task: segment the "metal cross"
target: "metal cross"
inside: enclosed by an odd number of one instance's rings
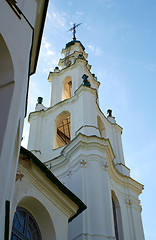
[[[83,23],[80,23],[76,25],[76,23],[74,23],[72,28],[68,30],[68,32],[71,31],[73,31],[73,39],[75,42],[76,38],[75,36],[76,32],[76,27],[77,27]]]

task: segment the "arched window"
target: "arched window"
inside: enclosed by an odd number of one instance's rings
[[[18,207],[14,215],[12,230],[11,236],[11,240],[42,240],[39,228],[34,218],[31,214],[30,212],[25,209],[21,207]]]
[[[70,123],[70,113],[68,112],[64,112],[60,114],[56,119],[56,138],[54,142],[54,149],[61,147],[69,143],[70,141],[70,137],[71,135],[70,130],[71,132],[70,128],[71,130]]]
[[[62,100],[64,100],[72,97],[72,78],[69,76],[68,76],[64,79],[63,83],[62,98]]]
[[[101,137],[106,138],[106,133],[105,129],[104,124],[99,116],[97,116],[97,124],[99,129],[100,135]]]
[[[113,212],[114,228],[116,240],[122,240],[123,238],[123,233],[122,224],[121,213],[120,209],[119,202],[113,190],[112,193],[112,204]]]
[[[113,213],[114,224],[114,228],[116,240],[119,240],[118,226],[117,217],[117,215],[115,203],[113,199],[112,199]]]

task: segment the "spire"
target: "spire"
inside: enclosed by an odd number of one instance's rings
[[[72,28],[68,30],[68,32],[71,31],[73,31],[73,41],[76,41],[76,35],[75,37],[76,32],[76,28],[80,25],[83,23],[80,23],[78,24],[74,23]]]

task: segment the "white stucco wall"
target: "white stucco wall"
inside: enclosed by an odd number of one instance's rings
[[[37,155],[44,162],[49,160],[59,155],[63,148],[53,149],[53,145],[56,137],[56,123],[55,121],[58,115],[63,112],[68,111],[71,117],[71,140],[80,133],[84,134],[88,136],[95,135],[100,137],[100,133],[98,127],[97,118],[99,115],[104,125],[106,134],[105,138],[109,138],[115,155],[115,163],[122,163],[123,165],[119,165],[118,170],[125,174],[129,174],[129,171],[124,165],[125,164],[124,159],[121,139],[122,129],[115,123],[112,124],[103,114],[99,108],[98,104],[96,102],[97,95],[95,89],[89,88],[82,85],[75,91],[75,94],[72,98],[64,100],[63,102],[60,102],[54,106],[44,110],[37,111],[31,114],[29,118],[30,123],[30,127],[28,145],[28,150],[36,150],[32,152]]]
[[[1,118],[2,122],[4,117],[5,124],[1,128],[0,149],[1,147],[0,162],[1,166],[0,171],[0,218],[1,222],[0,229],[0,239],[4,239],[5,207],[5,200],[12,200],[14,189],[14,183],[17,165],[18,153],[21,140],[25,111],[28,80],[29,59],[32,42],[33,29],[37,4],[35,0],[29,1],[23,0],[22,4],[22,8],[27,19],[32,24],[32,28],[22,15],[18,17],[6,1],[2,0],[0,3],[0,43],[1,47],[0,62],[0,100]],[[10,70],[10,61],[12,65],[12,73]],[[4,57],[9,56],[7,62]]]
[[[20,154],[20,157],[16,176],[15,189],[14,195],[11,207],[10,232],[12,227],[13,219],[17,207],[22,207],[29,211],[32,215],[36,221],[38,226],[41,233],[41,238],[44,240],[68,240],[68,223],[69,219],[76,215],[77,212],[83,206],[80,203],[78,198],[69,192],[69,190],[62,185],[57,180],[52,174],[48,174],[48,169],[46,169],[47,172],[45,173],[45,167],[39,161],[35,159],[33,160],[28,156],[24,154]]]
[[[121,219],[118,223],[118,226],[121,230],[121,239],[130,240],[140,240],[144,239],[140,209],[140,203],[138,196],[142,189],[141,185],[128,177],[126,177],[118,172],[115,168],[112,157],[107,148],[108,147],[107,143],[96,137],[87,137],[80,134],[73,142],[64,149],[61,156],[47,163],[46,163],[49,167],[51,162],[51,168],[58,178],[77,195],[87,206],[87,210],[70,224],[69,229],[69,238],[70,240],[78,237],[78,239],[115,239],[113,218],[112,199],[112,191],[114,192],[119,203],[118,208],[120,209]]]
[[[37,178],[35,183],[33,177],[29,175],[29,179],[28,180],[28,176],[24,176],[21,180],[17,180],[15,187],[15,193],[13,201],[11,216],[11,222],[12,224],[13,217],[17,206],[20,206],[28,210],[34,217],[38,225],[41,232],[42,239],[47,240],[60,240],[64,239],[67,240],[68,238],[68,218],[60,207],[55,199],[57,199],[57,196],[54,196],[50,194],[50,190],[48,193],[48,188],[42,188],[42,183],[38,182]]]
[[[52,84],[51,97],[51,106],[45,110],[37,106],[36,110],[41,110],[30,114],[29,120],[30,122],[30,130],[28,148],[42,160],[66,186],[70,188],[87,206],[87,210],[70,223],[69,240],[75,239],[92,240],[115,239],[113,218],[112,199],[114,193],[117,203],[120,239],[129,240],[143,240],[144,236],[142,226],[140,210],[140,203],[138,197],[142,190],[142,185],[130,178],[129,170],[125,165],[121,139],[122,129],[116,122],[114,117],[110,116],[106,118],[99,108],[97,92],[99,84],[92,76],[89,69],[84,65],[85,60],[78,59],[75,64],[54,73],[50,73],[49,78]],[[71,141],[66,145],[57,149],[53,149],[53,143],[56,136],[56,119],[59,114],[69,111],[71,118]],[[73,93],[72,98],[62,101],[62,83],[67,76],[72,77],[72,87]],[[87,74],[92,87],[87,87],[83,85],[82,78],[83,74]],[[102,125],[104,137],[100,129]]]

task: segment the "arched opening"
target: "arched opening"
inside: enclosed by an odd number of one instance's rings
[[[55,137],[56,136],[54,140],[54,149],[61,147],[69,143],[70,141],[71,132],[71,128],[70,113],[68,112],[63,112],[57,116],[56,121],[56,133]]]
[[[72,97],[72,78],[69,76],[68,76],[64,79],[63,83],[62,94],[62,100],[64,100]]]
[[[37,223],[35,219],[30,212],[26,209],[22,207],[17,207],[16,211],[14,215],[12,229],[11,236],[11,240],[24,240],[22,239],[29,240],[42,240],[41,234]]]
[[[0,155],[2,148],[4,135],[5,133],[7,122],[8,117],[11,103],[14,87],[14,70],[12,61],[11,56],[8,49],[6,44],[1,34],[0,35],[0,107],[1,111],[0,124],[0,133],[1,131],[0,138]]]
[[[37,232],[39,229],[39,233],[37,233],[37,236],[40,236],[40,238],[13,238],[10,240],[19,240],[23,239],[28,240],[26,239],[37,240],[41,240],[47,239],[52,240],[56,240],[56,235],[53,223],[50,215],[47,209],[46,208],[40,201],[33,197],[28,196],[23,198],[22,198],[17,207],[15,215],[19,209],[21,209],[28,213],[28,217],[30,215],[33,220],[35,220],[35,222],[37,226]],[[22,214],[22,218],[26,218],[23,215],[23,213],[20,214]],[[31,227],[33,226],[33,222],[32,221],[32,226],[29,227]],[[25,220],[20,219],[23,221]],[[14,221],[13,224],[14,226]],[[31,220],[30,221],[31,223]],[[17,223],[18,225],[18,222]],[[34,229],[35,231],[35,228]]]
[[[114,228],[116,240],[123,240],[123,234],[122,225],[121,212],[119,202],[113,190],[112,193],[112,206],[113,212]]]
[[[106,132],[104,124],[99,116],[97,116],[97,124],[100,134],[101,137],[106,138]]]

